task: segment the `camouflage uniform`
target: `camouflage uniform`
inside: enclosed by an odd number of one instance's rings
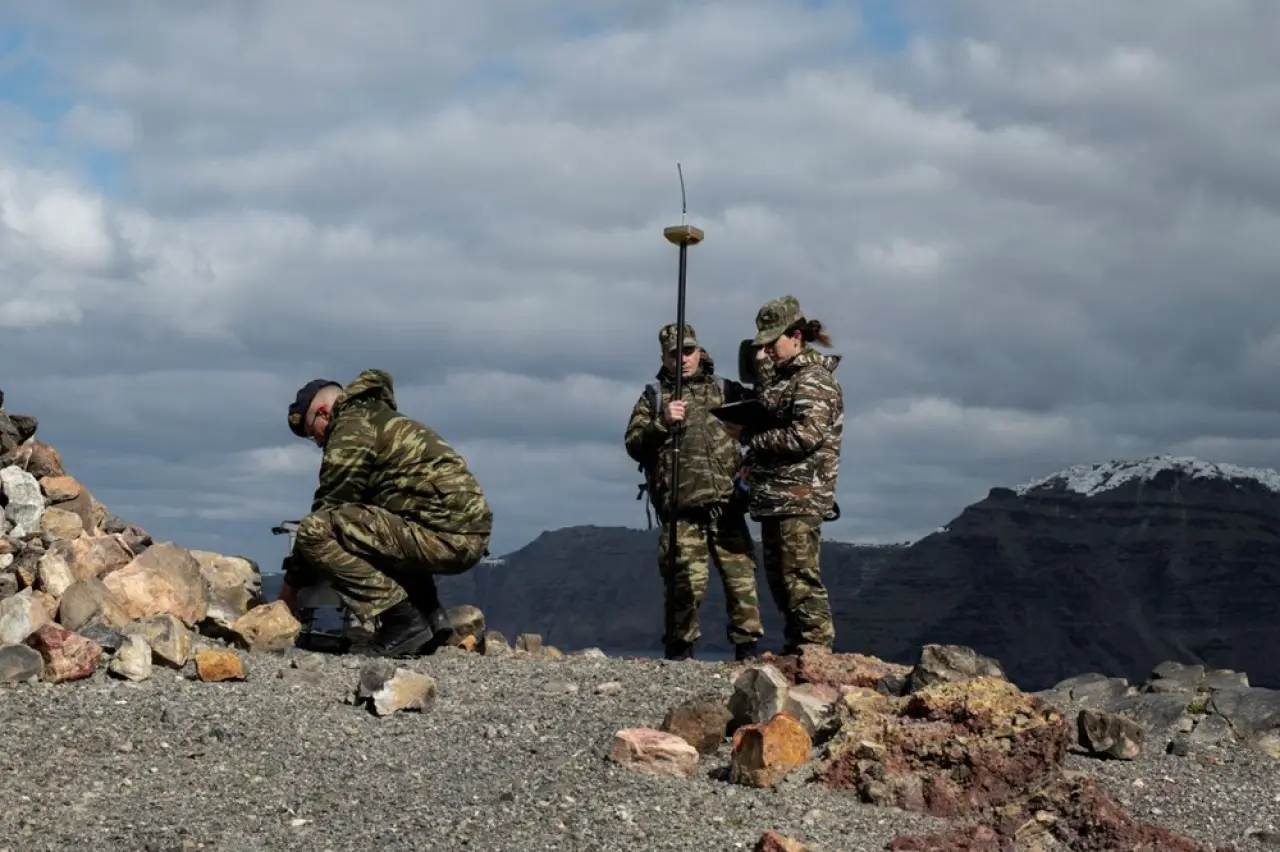
[[[681,383],[686,412],[681,439],[676,527],[677,557],[673,573],[668,562],[672,499],[671,492],[672,434],[643,393],[635,405],[625,432],[626,452],[644,468],[650,495],[660,521],[659,564],[664,583],[664,642],[669,652],[691,645],[701,637],[698,614],[709,580],[710,562],[716,561],[724,588],[729,619],[728,637],[735,646],[757,641],[763,634],[757,595],[755,549],[743,511],[729,508],[741,462],[740,448],[708,409],[748,394],[740,384],[726,379],[723,393],[714,378],[714,360],[703,350],[699,372]],[[657,375],[659,383],[658,413],[673,399],[675,375],[664,365]],[[675,324],[663,328],[658,336],[663,353],[676,349]],[[697,346],[693,328],[685,325],[685,346]]]
[[[789,361],[776,366],[769,384],[761,389],[759,399],[779,421],[778,426],[753,433],[744,432],[751,486],[750,515],[761,524],[765,574],[773,597],[785,617],[784,634],[788,649],[803,643],[833,646],[834,628],[828,595],[820,576],[820,527],[834,506],[843,428],[843,392],[834,374],[840,356],[825,356],[807,347]],[[757,317],[757,344],[769,343],[804,316],[793,296],[785,296],[763,306]]]
[[[487,554],[493,515],[479,486],[460,455],[434,430],[396,411],[392,376],[383,370],[366,370],[345,389],[334,405],[311,512],[299,523],[286,580],[291,586],[307,585],[318,575],[326,577],[354,615],[366,621],[407,598],[420,602],[425,612],[439,607],[433,574],[457,574],[471,569]]]

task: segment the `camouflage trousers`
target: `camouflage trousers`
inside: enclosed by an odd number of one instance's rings
[[[833,645],[835,632],[828,595],[820,577],[820,534],[821,518],[802,516],[766,517],[761,520],[764,572],[773,598],[784,619],[784,641],[787,650],[793,650],[801,644]]]
[[[428,611],[440,605],[433,574],[460,574],[474,567],[486,555],[489,536],[438,532],[407,521],[397,515],[376,506],[352,504],[315,512],[302,519],[296,531],[291,572],[294,576],[285,578],[292,585],[305,585],[326,579],[353,614],[365,622],[409,597]]]
[[[670,529],[669,522],[661,523],[658,558],[664,585],[664,644],[695,643],[701,636],[699,610],[706,593],[712,560],[716,563],[724,589],[728,619],[728,637],[734,645],[757,640],[763,635],[756,583],[756,561],[754,545],[745,517],[739,513],[725,513],[706,521],[676,519],[677,556],[673,572],[668,561]]]

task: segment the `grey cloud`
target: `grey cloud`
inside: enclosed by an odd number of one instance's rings
[[[454,5],[444,24],[420,25],[444,6],[367,4],[362,28],[311,3],[147,12],[133,5],[72,15],[57,3],[35,10],[65,83],[134,128],[129,194],[108,205],[100,230],[116,247],[114,259],[87,277],[63,252],[0,252],[0,311],[46,311],[40,328],[0,335],[0,359],[29,365],[5,385],[88,465],[95,452],[141,456],[137,466],[210,496],[182,503],[178,489],[117,470],[119,498],[174,531],[235,530],[257,542],[270,510],[307,501],[314,470],[227,478],[225,454],[289,444],[281,413],[298,385],[317,374],[347,380],[367,366],[391,370],[407,407],[463,446],[495,496],[504,548],[571,522],[644,523],[620,434],[632,401],[657,368],[656,328],[674,318],[676,254],[660,232],[679,218],[675,161],[684,163],[694,220],[708,235],[690,256],[689,318],[726,373],[763,300],[791,291],[832,330],[850,419],[840,495],[846,516],[826,534],[896,540],[936,528],[994,484],[1015,484],[1072,463],[1166,451],[1203,451],[1212,461],[1278,465],[1274,393],[1280,305],[1273,288],[1280,266],[1280,162],[1271,142],[1280,123],[1263,3],[1112,3],[1091,12],[971,0],[904,5],[918,37],[897,54],[844,53],[860,35],[853,3],[803,17],[792,3],[572,4],[487,17]],[[17,148],[0,141],[0,194],[4,161],[22,164]],[[167,517],[159,507],[179,505],[205,516]],[[222,519],[236,504],[262,521]],[[92,222],[69,236],[96,238]]]

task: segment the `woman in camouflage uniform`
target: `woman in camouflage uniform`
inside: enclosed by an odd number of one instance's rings
[[[834,645],[834,628],[828,595],[820,577],[820,527],[834,512],[843,425],[843,392],[834,374],[841,356],[819,354],[809,344],[830,347],[830,341],[820,321],[806,319],[795,296],[787,295],[766,303],[757,313],[755,344],[763,347],[772,368],[768,383],[762,383],[759,398],[774,420],[767,428],[744,429],[739,439],[747,448],[751,517],[761,524],[764,570],[774,600],[784,617],[784,653],[795,652],[800,644]]]

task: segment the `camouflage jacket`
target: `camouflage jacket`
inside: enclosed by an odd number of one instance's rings
[[[733,493],[734,479],[741,466],[741,449],[709,410],[715,406],[743,398],[750,392],[737,382],[724,378],[724,393],[714,379],[714,360],[704,350],[699,372],[682,382],[682,398],[686,403],[686,413],[680,447],[680,478],[678,486],[678,507],[680,515],[728,502]],[[659,518],[666,519],[671,511],[671,474],[673,434],[651,408],[650,400],[643,393],[633,408],[625,433],[625,446],[630,457],[639,463],[645,472],[650,495]],[[659,412],[674,397],[674,374],[664,366],[657,375],[660,387]]]
[[[312,512],[354,503],[378,506],[412,522],[437,531],[462,534],[488,535],[492,527],[492,512],[481,489],[462,457],[437,432],[397,411],[391,374],[377,369],[364,371],[347,387],[335,403],[312,507]]]
[[[834,505],[842,438],[844,406],[841,387],[834,374],[841,356],[827,356],[807,347],[789,362],[777,367],[770,383],[761,389],[758,397],[778,421],[779,426],[744,436],[751,489],[750,512],[753,519],[773,516],[806,515],[824,517]]]

